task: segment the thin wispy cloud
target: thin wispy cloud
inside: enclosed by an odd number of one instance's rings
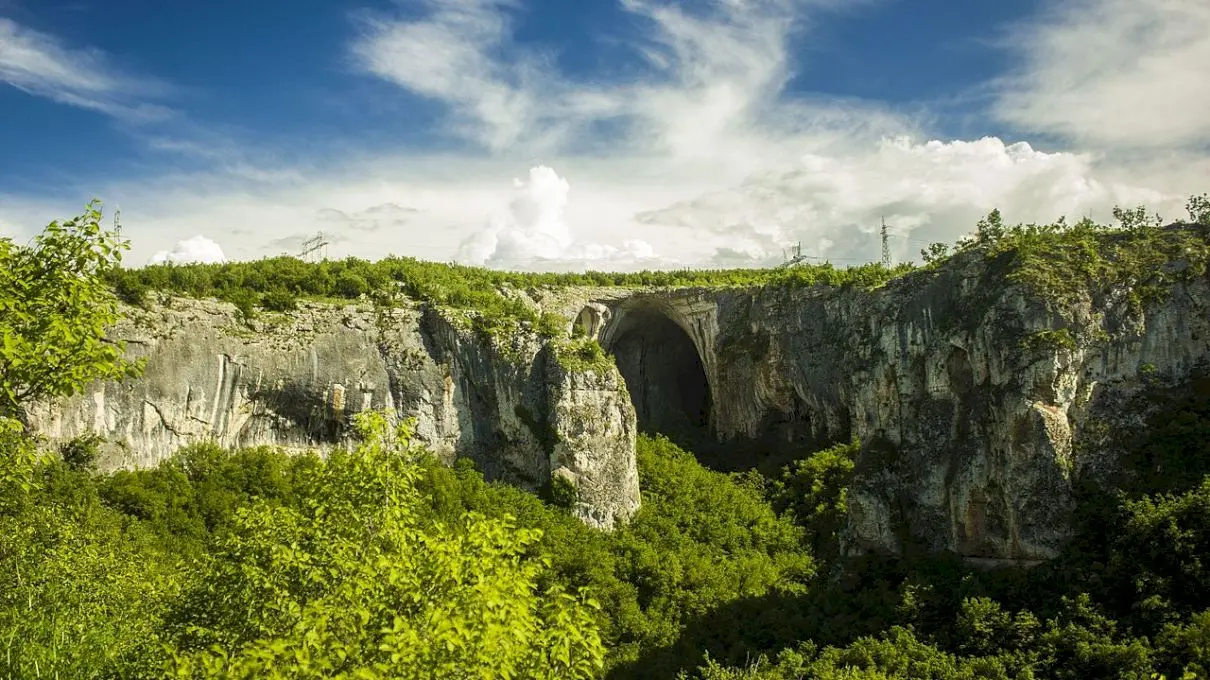
[[[147,122],[163,120],[173,114],[171,109],[153,100],[167,93],[167,86],[149,78],[139,78],[123,73],[112,65],[106,55],[97,50],[72,48],[50,35],[22,26],[11,20],[0,17],[0,81],[34,95],[69,105],[93,110],[130,122]]]
[[[1004,43],[1021,58],[1021,68],[1000,84],[1000,95],[993,112],[1027,132],[1049,133],[1074,142],[1104,148],[1156,148],[1182,146],[1210,146],[1210,66],[1210,3],[1188,0],[1070,0],[1057,4],[1037,18],[1010,29]]]

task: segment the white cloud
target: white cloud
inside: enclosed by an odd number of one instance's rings
[[[564,217],[571,185],[550,167],[540,166],[530,169],[528,180],[514,179],[515,195],[506,210],[492,216],[489,226],[466,239],[460,247],[458,260],[464,263],[509,269],[630,268],[655,265],[658,261],[651,245],[640,239],[626,239],[619,246],[577,240]]]
[[[167,263],[176,264],[201,263],[209,264],[226,262],[222,248],[215,242],[199,234],[188,239],[180,241],[170,250],[157,251],[149,260],[148,264],[163,264]]]
[[[148,79],[138,78],[122,73],[111,65],[104,54],[94,49],[79,49],[68,47],[53,36],[24,27],[9,19],[0,18],[0,81],[36,96],[45,97],[65,104],[94,110],[131,122],[144,122],[161,120],[171,115],[171,110],[164,106],[139,100],[162,95],[167,89],[164,85]]]
[[[503,48],[509,41],[507,16],[500,9],[517,5],[505,0],[429,0],[421,3],[431,11],[426,19],[416,21],[396,20],[381,16],[363,15],[363,37],[352,46],[353,55],[367,71],[423,96],[441,101],[450,106],[452,130],[498,151],[523,140],[533,143],[540,135],[538,122],[553,122],[558,112],[543,112],[549,102],[541,102],[537,88],[553,81],[536,59],[524,58],[511,63],[499,63],[488,57],[491,51]]]
[[[1024,131],[1050,133],[1079,143],[1107,147],[1164,147],[1210,145],[1210,75],[1210,3],[1199,0],[1067,0],[1010,32],[1005,41],[1023,62],[1021,70],[1003,81],[994,112]]]
[[[303,238],[322,230],[331,241],[330,256],[378,258],[391,253],[444,261],[457,258],[499,267],[540,269],[776,264],[788,247],[801,241],[806,253],[849,264],[878,258],[878,220],[886,216],[897,260],[913,257],[930,241],[953,241],[995,206],[1012,222],[1089,215],[1107,222],[1112,205],[1145,202],[1168,217],[1179,216],[1187,193],[1207,190],[1210,159],[1195,148],[1159,149],[1163,135],[1134,121],[1128,105],[1098,100],[1127,69],[1084,70],[1074,83],[1128,122],[1116,132],[1079,106],[1027,108],[1032,96],[1042,99],[1076,56],[1058,47],[1023,56],[1023,71],[1011,82],[1021,125],[1052,133],[1087,127],[1087,134],[1052,152],[1011,139],[956,140],[933,132],[926,124],[880,103],[785,93],[794,70],[813,66],[792,60],[794,39],[811,39],[811,17],[846,4],[835,0],[717,0],[689,5],[649,0],[623,0],[642,30],[625,37],[646,68],[577,81],[559,71],[553,58],[513,42],[510,15],[519,4],[486,0],[424,0],[421,19],[363,14],[351,54],[366,72],[446,106],[448,130],[481,148],[432,154],[385,148],[343,153],[305,163],[207,137],[155,142],[213,162],[212,171],[115,181],[90,190],[123,206],[124,233],[133,239],[135,261],[167,248],[184,235],[205,233],[223,243],[229,257],[247,259],[295,250]],[[0,200],[0,225],[39,225],[74,212],[89,196],[57,197]],[[1101,38],[1077,33],[1073,17],[1093,6],[1093,0],[1068,0],[1070,10],[1045,15],[1032,25],[1038,46]],[[1171,83],[1201,71],[1183,42],[1172,44],[1171,54],[1150,38],[1139,63],[1161,60]],[[1125,97],[1122,101],[1171,120],[1182,139],[1196,140],[1200,123]],[[1132,128],[1139,132],[1132,153],[1104,148]],[[1101,21],[1100,32],[1121,38],[1118,23]],[[1161,10],[1179,5],[1169,0],[1139,0]]]
[[[917,143],[908,138],[887,139],[866,149],[849,149],[844,155],[808,154],[787,167],[752,176],[740,186],[638,216],[646,224],[684,227],[698,236],[700,257],[719,264],[737,264],[745,258],[763,263],[780,261],[788,245],[801,242],[804,254],[845,263],[874,261],[880,254],[879,223],[885,218],[893,238],[892,245],[896,260],[914,259],[922,246],[933,241],[950,241],[971,229],[978,218],[997,206],[1011,222],[1048,222],[1065,215],[1074,220],[1090,213],[1105,222],[1113,204],[1133,205],[1142,201],[1175,217],[1184,196],[1143,189],[1104,178],[1087,155],[1040,152],[1025,143],[1006,145],[999,139]]]
[[[634,47],[651,68],[644,74],[632,74],[622,82],[575,82],[555,70],[551,57],[512,42],[509,11],[515,11],[520,3],[504,0],[424,0],[428,15],[421,19],[363,16],[363,35],[350,47],[355,59],[367,72],[449,107],[453,132],[497,152],[516,149],[549,154],[587,142],[582,134],[599,122],[615,123],[617,130],[602,147],[610,154],[654,155],[688,163],[751,158],[753,153],[777,153],[781,147],[760,130],[780,127],[840,136],[858,129],[903,130],[902,120],[874,106],[848,106],[841,116],[828,102],[801,103],[789,107],[776,105],[776,97],[790,76],[788,42],[802,8],[830,8],[838,4],[832,0],[711,0],[695,15],[674,4],[647,0],[620,0],[621,8],[647,21],[650,31],[634,36]],[[738,171],[755,166],[749,161],[731,167]]]

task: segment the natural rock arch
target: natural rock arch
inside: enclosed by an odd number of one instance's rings
[[[612,321],[605,324],[600,337],[604,349],[613,355],[630,393],[640,431],[663,434],[684,447],[691,448],[707,439],[710,429],[710,418],[713,405],[711,391],[706,370],[698,349],[690,335],[664,310],[654,305],[639,305],[618,311]]]

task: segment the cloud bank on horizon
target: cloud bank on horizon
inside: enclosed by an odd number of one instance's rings
[[[349,80],[371,84],[435,111],[425,145],[330,143],[311,158],[223,135],[226,128],[188,110],[161,77],[130,75],[97,49],[69,47],[68,42],[0,17],[0,80],[30,95],[118,119],[131,138],[162,155],[153,171],[102,180],[87,191],[121,204],[134,261],[221,261],[290,253],[308,236],[323,230],[334,256],[380,257],[388,253],[512,269],[553,270],[765,265],[777,263],[792,243],[810,255],[846,264],[877,260],[879,222],[886,219],[896,260],[912,259],[929,241],[953,241],[994,207],[1015,223],[1086,216],[1108,221],[1111,206],[1144,203],[1168,217],[1179,217],[1185,198],[1210,186],[1210,81],[1201,72],[1210,59],[1210,7],[1182,0],[1062,0],[1043,12],[995,27],[994,50],[1006,56],[1008,68],[954,93],[954,102],[839,96],[802,87],[803,75],[828,66],[811,60],[830,18],[883,11],[895,0],[843,3],[838,0],[710,0],[697,12],[658,0],[617,0],[627,30],[595,71],[571,70],[539,41],[518,37],[531,8],[518,0],[421,0],[387,11],[350,14],[341,63]],[[84,199],[69,191],[6,193],[0,188],[0,230],[22,234],[72,211]]]

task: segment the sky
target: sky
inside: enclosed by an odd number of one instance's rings
[[[1144,204],[1167,220],[1182,217],[1188,195],[1210,191],[1210,7],[1205,0],[564,0],[279,0],[155,3],[144,0],[0,0],[0,234],[25,242],[52,220],[78,215],[90,198],[99,197],[132,242],[126,263],[246,260],[297,252],[304,240],[323,232],[329,258],[401,256],[523,270],[615,270],[776,265],[797,245],[805,256],[843,266],[878,260],[884,219],[895,261],[916,260],[928,242],[956,240],[994,207],[1011,223],[1110,218],[1112,207]]]

